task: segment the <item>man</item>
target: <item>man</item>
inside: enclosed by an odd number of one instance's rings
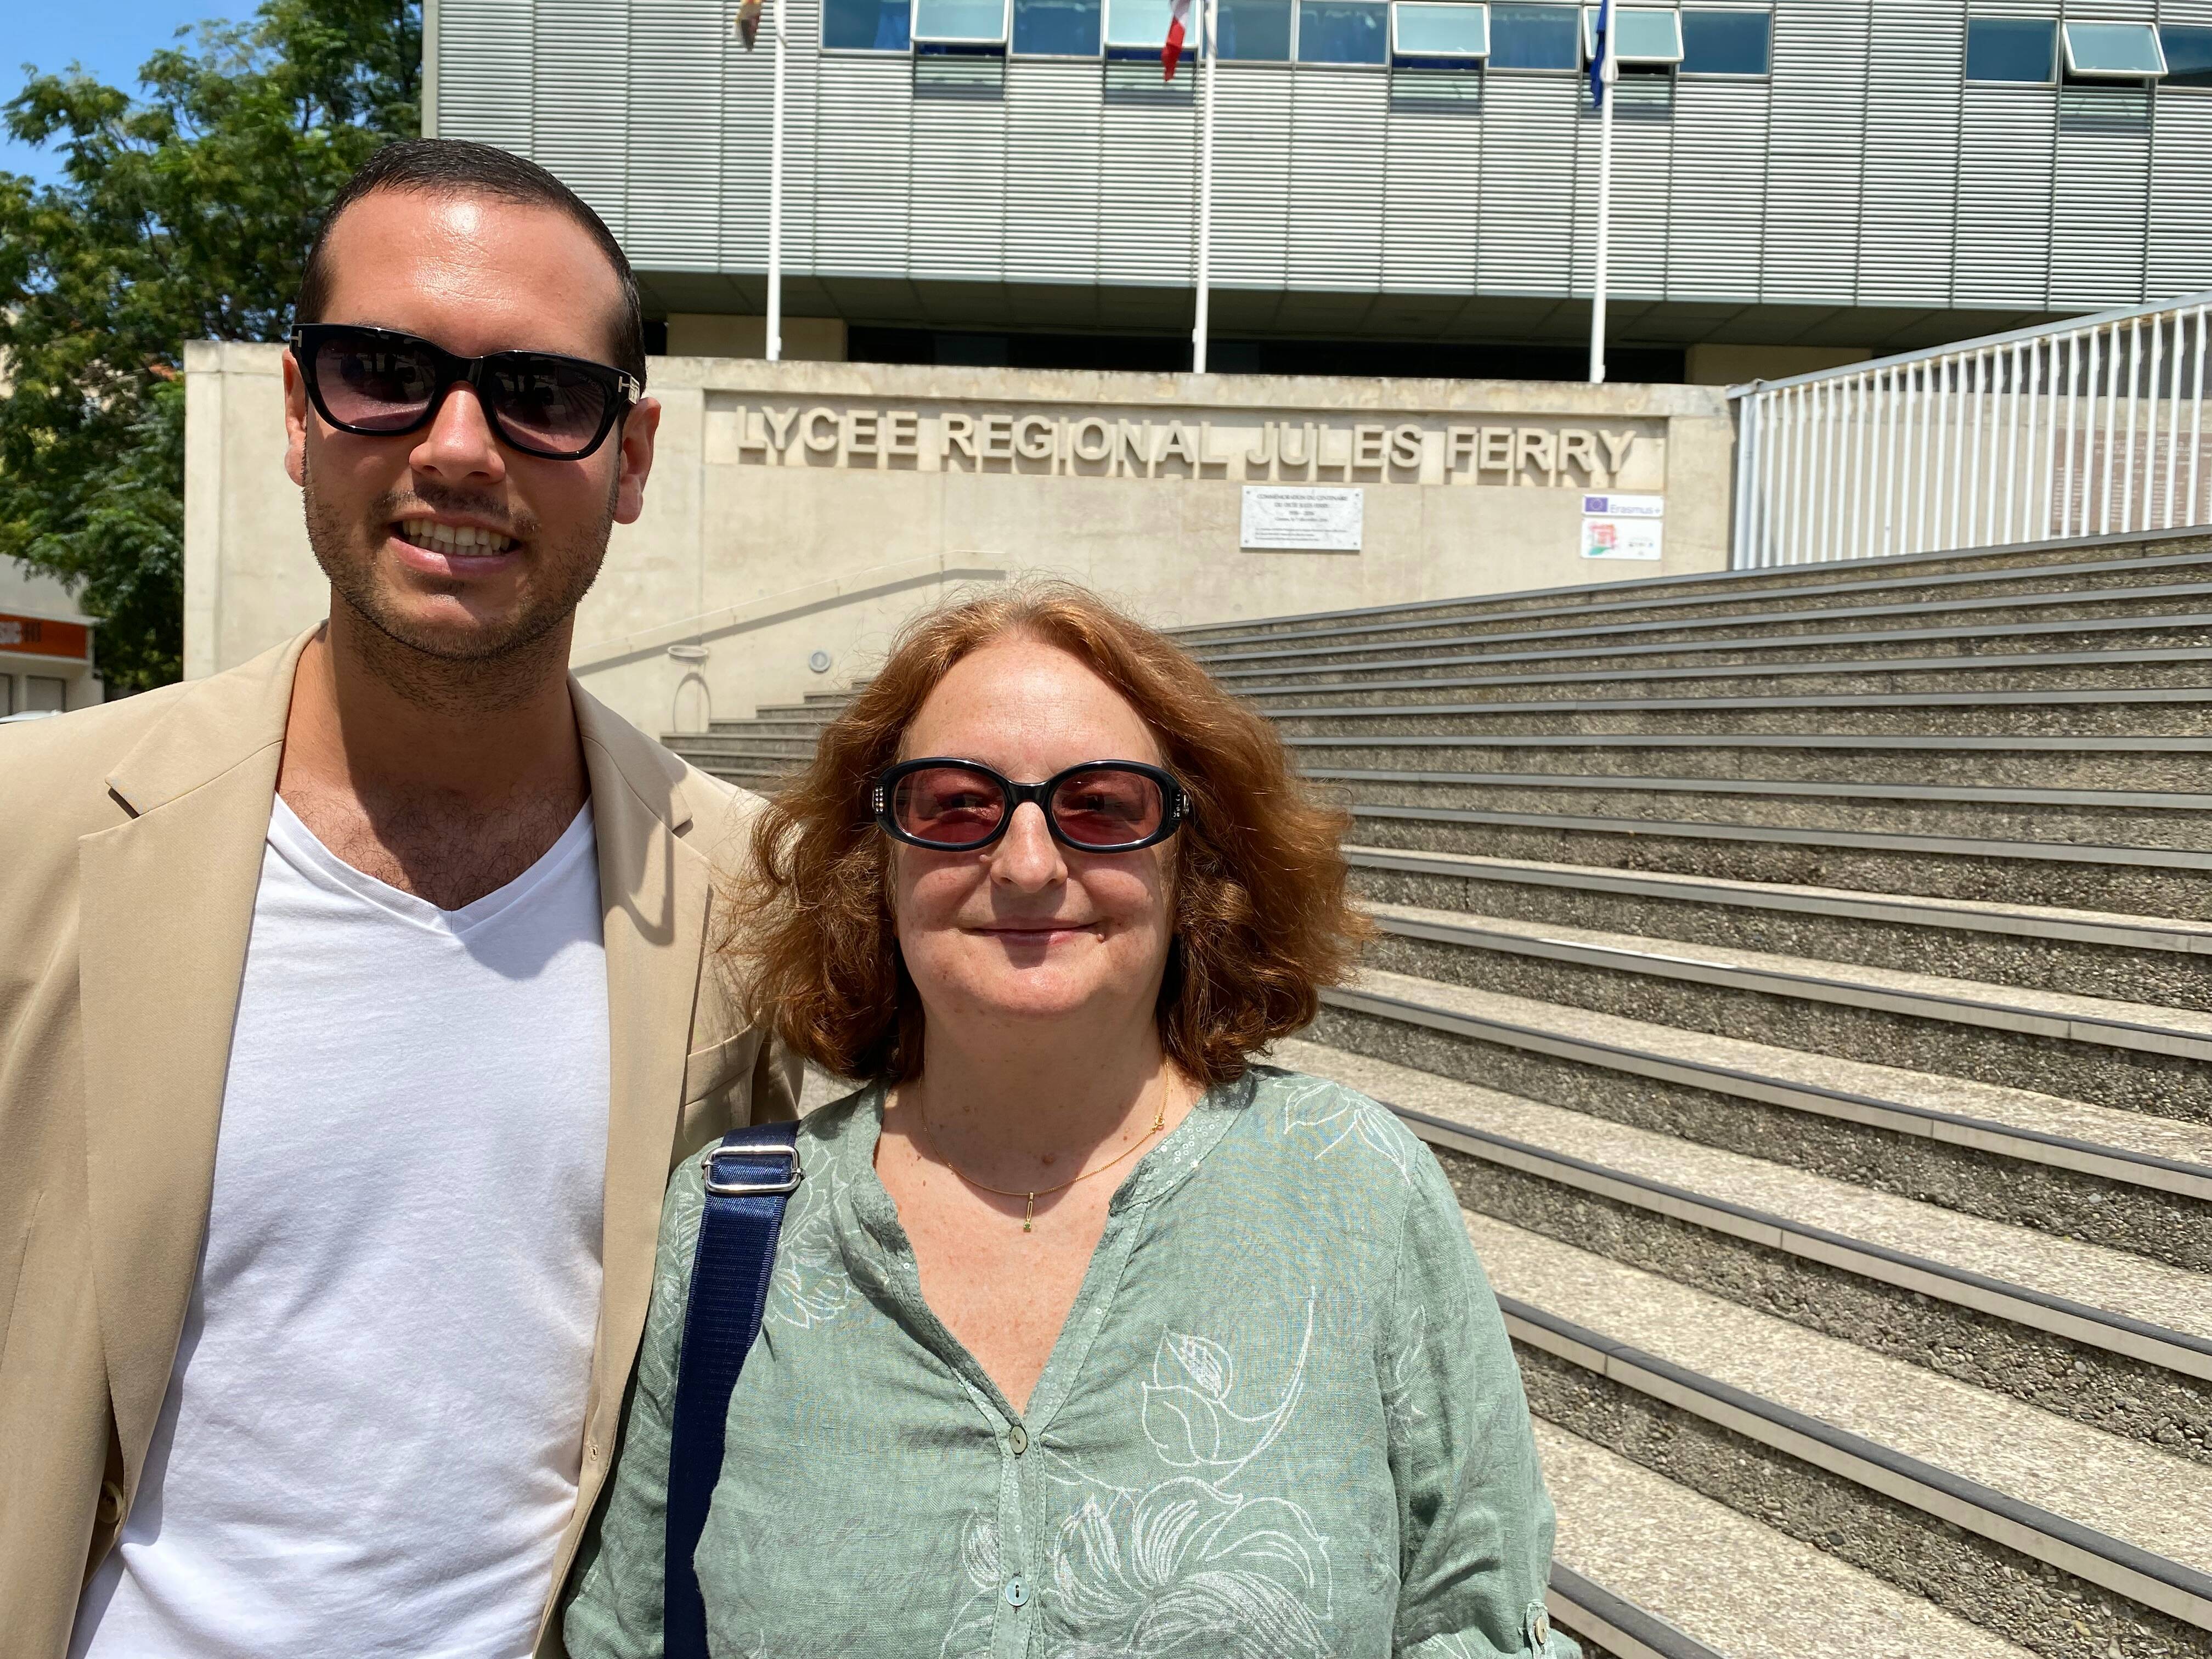
[[[671,1166],[732,1123],[795,1110],[795,1073],[737,1018],[706,955],[714,859],[737,859],[748,807],[595,703],[565,673],[574,609],[600,568],[612,524],[639,517],[656,436],[635,280],[592,210],[542,169],[483,146],[425,140],[382,150],[339,195],[307,266],[285,375],[289,471],[333,595],[327,623],[286,647],[213,678],[0,733],[0,777],[33,817],[0,865],[0,1654],[15,1656],[519,1655],[556,1646],[549,1611],[605,1473],[649,1294],[658,1207]]]

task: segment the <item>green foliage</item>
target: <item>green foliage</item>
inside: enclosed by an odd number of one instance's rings
[[[323,207],[358,164],[383,143],[419,132],[420,0],[265,0],[252,23],[203,27],[192,45],[159,52],[142,69],[139,98],[77,75],[35,74],[3,110],[8,129],[22,141],[58,147],[66,158],[63,179],[50,187],[0,173],[0,354],[13,386],[0,400],[0,551],[64,578],[102,626],[98,649],[112,695],[174,680],[181,663],[184,341],[281,339],[307,246]]]

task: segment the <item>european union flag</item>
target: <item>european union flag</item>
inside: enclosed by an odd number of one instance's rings
[[[1613,0],[1600,0],[1592,41],[1591,56],[1589,69],[1593,109],[1602,108],[1607,94],[1607,85],[1611,77],[1606,73],[1610,51],[1610,36],[1613,10]]]

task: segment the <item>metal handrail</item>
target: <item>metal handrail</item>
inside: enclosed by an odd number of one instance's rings
[[[753,600],[574,647],[570,659],[570,670],[580,676],[635,660],[702,644],[709,639],[759,629],[798,617],[880,599],[915,587],[943,583],[1004,581],[1009,574],[1001,565],[962,562],[991,560],[991,554],[958,552],[931,555],[865,568],[765,595]]]
[[[2212,522],[2203,407],[2212,291],[1783,379],[1729,387],[1740,427],[1732,562],[1739,568],[1978,548],[2057,538],[2176,529]]]

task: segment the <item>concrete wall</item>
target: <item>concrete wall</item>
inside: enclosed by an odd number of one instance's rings
[[[580,611],[575,660],[586,684],[649,731],[688,730],[865,674],[902,618],[951,589],[1030,570],[1088,582],[1163,625],[1721,568],[1726,566],[1732,437],[1724,395],[1700,386],[1166,375],[673,358],[653,362],[650,386],[666,410],[644,518],[617,531],[601,579]],[[207,343],[188,349],[186,673],[202,675],[241,660],[323,614],[327,591],[306,548],[299,499],[283,474],[278,347]],[[1245,486],[1357,489],[1364,522],[1359,551],[1272,551],[1241,545]],[[1650,562],[1584,557],[1585,495],[1595,490],[1664,497],[1663,558]]]

